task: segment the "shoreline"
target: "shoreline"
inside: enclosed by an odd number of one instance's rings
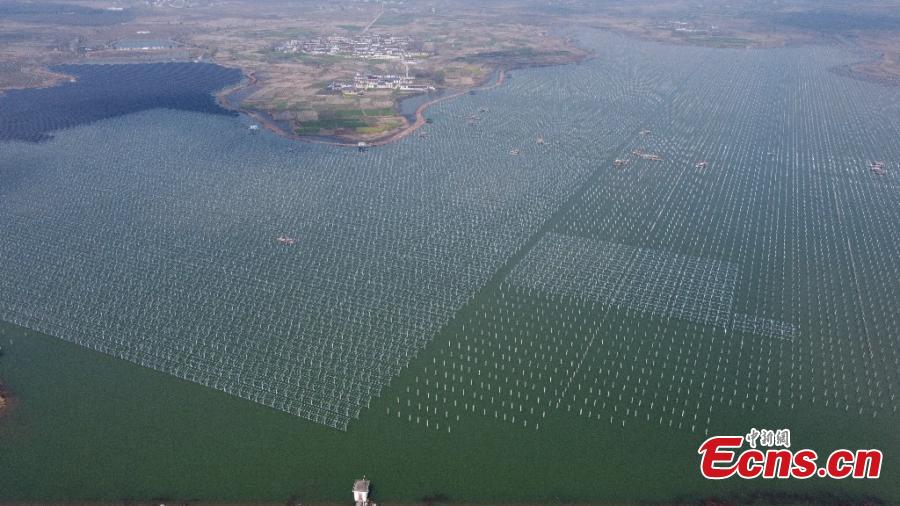
[[[482,83],[474,87],[464,89],[426,101],[418,106],[414,113],[415,121],[411,124],[404,114],[398,115],[404,125],[398,130],[370,140],[343,140],[339,138],[328,140],[320,136],[306,136],[287,132],[273,121],[265,117],[258,112],[247,110],[231,102],[230,96],[244,90],[259,83],[254,72],[245,73],[245,82],[223,89],[215,94],[218,103],[225,109],[249,116],[257,122],[265,129],[282,137],[306,143],[344,147],[359,147],[359,142],[365,142],[365,147],[378,147],[397,142],[409,136],[427,123],[424,113],[428,108],[441,102],[459,97],[474,91],[486,91],[500,86],[505,82],[506,70],[501,68],[497,69],[497,78],[495,82],[488,84]]]
[[[55,72],[50,68],[55,65],[47,65],[43,67],[46,71],[43,80],[38,84],[31,86],[25,86],[13,85],[0,87],[0,96],[7,94],[9,92],[36,89],[45,89],[55,87],[71,81],[76,78],[70,75]]]

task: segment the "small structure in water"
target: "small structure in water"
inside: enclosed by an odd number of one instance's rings
[[[643,160],[660,161],[662,160],[661,155],[650,153],[646,153],[639,149],[634,149],[631,154]]]
[[[368,496],[370,483],[371,482],[364,477],[363,478],[355,481],[353,487],[353,491],[354,501],[356,506],[375,506],[374,502],[370,501]]]

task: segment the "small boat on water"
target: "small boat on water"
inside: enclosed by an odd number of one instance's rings
[[[518,149],[510,149],[509,151],[509,155],[513,156],[517,156],[520,154],[520,150]]]
[[[874,161],[869,163],[869,167],[872,171],[874,173],[878,175],[886,175],[885,165],[887,164],[883,161]]]
[[[615,159],[613,163],[614,167],[619,168],[621,168],[628,164],[628,160],[624,159]]]
[[[657,161],[661,161],[662,159],[660,155],[651,153],[646,153],[636,148],[632,153],[632,154],[643,160]]]
[[[284,245],[292,245],[296,244],[299,240],[296,238],[290,237],[283,234],[276,238],[277,242]]]
[[[708,162],[704,160],[702,160],[695,163],[695,168],[700,169],[706,169],[708,166]]]

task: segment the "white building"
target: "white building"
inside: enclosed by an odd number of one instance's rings
[[[347,80],[337,81],[333,81],[327,88],[332,91],[340,91],[345,94],[359,94],[365,91],[372,90],[392,90],[422,92],[433,91],[434,87],[430,85],[416,83],[415,78],[409,77],[408,74],[404,76],[391,74],[384,75],[374,74],[361,74],[357,73],[352,81]]]
[[[354,481],[353,491],[354,499],[356,506],[367,506],[369,501],[368,497],[370,481],[364,478]]]

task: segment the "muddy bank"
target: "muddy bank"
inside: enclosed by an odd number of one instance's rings
[[[900,70],[896,73],[883,69],[878,66],[879,62],[864,62],[851,64],[837,67],[830,70],[838,75],[861,81],[875,83],[888,86],[900,86]]]
[[[38,65],[31,65],[8,61],[6,62],[0,62],[0,97],[6,92],[17,90],[50,88],[58,85],[64,82],[69,82],[75,78],[72,76],[52,71],[46,67]]]

